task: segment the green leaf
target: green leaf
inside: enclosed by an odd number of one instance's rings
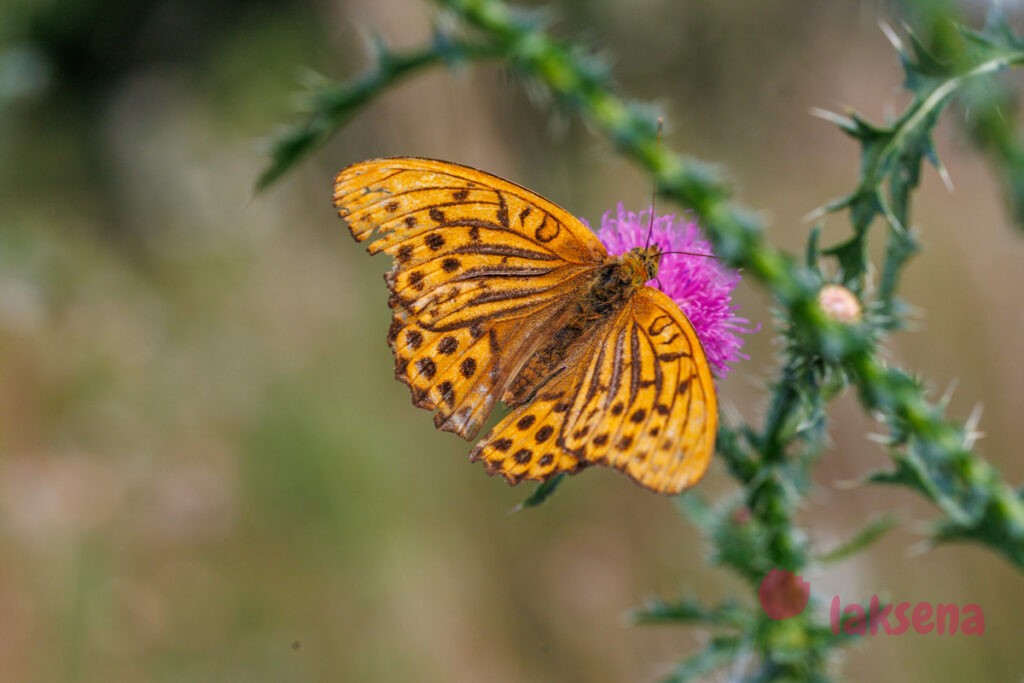
[[[663,683],[687,683],[708,675],[733,661],[738,656],[743,642],[739,637],[729,636],[720,636],[712,639],[701,651],[677,665],[671,674],[663,679]]]
[[[913,32],[907,36],[910,43],[910,51],[901,50],[900,54],[905,74],[904,88],[914,93],[919,94],[931,92],[943,81],[955,76],[955,67],[952,63],[944,61],[935,56],[923,42]]]
[[[847,558],[874,543],[896,526],[897,522],[894,516],[886,514],[870,522],[855,534],[852,538],[831,550],[816,556],[816,560],[823,563],[833,563]]]
[[[527,498],[512,509],[512,512],[517,512],[523,509],[528,508],[536,507],[547,501],[554,493],[566,476],[564,472],[558,474],[537,486],[533,492]]]
[[[728,602],[710,609],[703,607],[695,599],[686,599],[676,602],[666,602],[653,598],[639,608],[630,613],[631,622],[637,624],[694,623],[717,626],[728,626],[740,628],[749,626],[753,619],[749,613],[734,602]]]
[[[820,241],[821,225],[815,225],[809,233],[805,255],[805,264],[810,268],[817,270],[819,266],[819,262],[821,255],[819,243]]]

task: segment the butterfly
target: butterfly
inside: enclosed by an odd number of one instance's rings
[[[418,158],[385,158],[356,163],[337,173],[333,188],[334,205],[357,241],[367,242],[370,254],[387,253],[395,262],[385,277],[393,319],[386,339],[395,357],[395,376],[409,387],[414,405],[433,411],[435,426],[472,441],[500,399],[511,411],[475,445],[469,457],[514,485],[524,480],[545,481],[560,473],[575,473],[594,463],[616,468],[650,490],[673,495],[693,485],[704,475],[714,449],[717,425],[716,395],[710,368],[696,332],[676,303],[661,291],[645,284],[656,277],[661,253],[656,245],[635,248],[619,256],[610,255],[592,231],[570,213],[530,190],[490,174],[454,163]]]

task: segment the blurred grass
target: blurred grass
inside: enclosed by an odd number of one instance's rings
[[[402,44],[426,33],[429,8],[398,0],[386,2],[223,4],[210,31],[186,41],[174,22],[141,22],[118,38],[128,45],[143,25],[174,47],[154,57],[125,49],[116,69],[67,73],[27,26],[36,11],[80,22],[73,35],[98,36],[101,15],[60,14],[68,3],[10,3],[0,9],[0,54],[29,45],[50,71],[46,88],[0,100],[0,680],[418,680],[423,681],[650,680],[696,644],[687,631],[629,628],[619,616],[651,594],[697,593],[712,603],[737,587],[705,566],[699,541],[666,500],[646,494],[614,473],[593,471],[572,480],[541,510],[506,514],[524,496],[465,462],[468,444],[435,430],[395,380],[384,338],[388,320],[380,264],[352,244],[330,209],[327,187],[335,169],[360,157],[421,153],[485,167],[536,189],[592,220],[621,200],[638,207],[648,200],[646,181],[569,124],[561,133],[498,69],[456,77],[438,73],[388,96],[303,169],[259,199],[250,190],[263,158],[255,137],[286,112],[303,64],[343,77],[360,69],[362,49],[354,26],[377,25]],[[560,5],[567,29],[586,31],[622,59],[617,71],[633,92],[666,101],[672,137],[732,168],[749,204],[771,208],[775,242],[798,249],[802,214],[853,181],[855,147],[805,115],[808,107],[872,103],[878,116],[891,107],[900,73],[876,28],[877,6],[810,3],[754,6],[739,1],[683,4],[653,1],[641,11],[611,2]],[[1000,208],[999,185],[951,128],[944,128],[939,147],[958,188],[953,195],[926,176],[920,215],[930,253],[909,271],[904,295],[924,311],[919,331],[898,337],[894,354],[942,387],[958,380],[950,412],[964,418],[979,397],[985,402],[985,450],[1011,481],[1021,480],[1023,369],[1013,361],[1024,327],[1017,302],[1024,249]],[[963,546],[911,557],[912,524],[831,575],[810,579],[847,601],[877,592],[913,600],[982,603],[988,627],[982,639],[873,639],[848,658],[851,681],[913,671],[918,679],[1015,680],[1024,666],[1017,644],[1024,625],[1018,578],[994,556]],[[821,538],[844,538],[873,510],[895,508],[912,521],[929,511],[894,492],[833,488],[885,461],[852,404],[838,409],[832,452],[807,523]],[[762,369],[772,365],[770,329],[749,343],[752,359],[721,386],[724,408],[756,416]],[[739,299],[748,318],[769,324],[760,297],[746,290]],[[152,2],[144,16],[160,17],[176,5]],[[713,493],[725,479],[715,470],[702,486]]]

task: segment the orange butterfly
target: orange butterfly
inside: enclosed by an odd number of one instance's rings
[[[561,472],[574,473],[593,463],[613,466],[653,491],[675,494],[702,478],[714,449],[717,424],[716,396],[709,365],[692,325],[671,298],[644,283],[656,276],[662,252],[655,245],[611,257],[595,235],[575,217],[532,191],[484,172],[448,162],[414,158],[389,158],[356,163],[339,172],[334,181],[334,205],[358,242],[369,240],[368,252],[390,254],[396,261],[386,277],[394,317],[387,337],[396,360],[396,377],[410,387],[414,405],[434,411],[435,426],[472,440],[499,399],[513,410],[472,449],[471,460],[483,460],[489,474],[500,473],[512,485],[526,479],[544,481]]]

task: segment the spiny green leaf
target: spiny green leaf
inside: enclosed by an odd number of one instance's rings
[[[818,270],[821,253],[819,244],[821,229],[821,225],[815,225],[810,232],[805,252],[805,264],[810,268]]]
[[[1015,34],[999,4],[994,3],[986,19],[985,25],[981,31],[973,30],[961,24],[959,26],[961,34],[968,43],[973,52],[985,55],[998,51],[1014,51],[1024,49],[1024,40]]]
[[[699,652],[677,665],[671,674],[663,679],[663,683],[687,683],[708,675],[733,661],[738,655],[743,641],[739,637],[727,636],[721,636],[714,638]]]
[[[825,563],[833,563],[844,559],[862,550],[879,539],[896,526],[897,522],[894,516],[886,514],[870,522],[860,530],[850,539],[831,550],[817,556],[815,560]]]
[[[905,73],[904,88],[920,96],[933,91],[942,81],[955,75],[955,66],[938,58],[911,32],[907,37],[910,43],[910,51],[901,51],[900,54]]]
[[[839,244],[825,249],[823,253],[835,258],[839,269],[839,282],[859,296],[862,292],[862,282],[868,268],[867,249],[867,242],[864,234],[853,237]]]
[[[638,624],[693,623],[716,626],[746,627],[751,623],[752,617],[749,612],[734,602],[729,602],[707,609],[694,599],[686,599],[675,602],[666,602],[659,599],[650,599],[642,607],[630,613],[631,622]]]
[[[345,83],[319,82],[305,97],[308,110],[303,119],[285,129],[271,140],[270,151],[271,160],[256,181],[256,190],[261,191],[277,180],[302,159],[321,145],[367,103],[400,80],[427,67],[461,61],[490,59],[501,54],[494,46],[450,39],[439,32],[425,48],[403,52],[396,52],[387,47],[382,41],[371,38],[373,65],[357,79]]]
[[[533,492],[523,501],[516,506],[512,511],[516,512],[526,508],[536,507],[546,502],[559,486],[564,479],[565,473],[560,473],[538,485]]]

